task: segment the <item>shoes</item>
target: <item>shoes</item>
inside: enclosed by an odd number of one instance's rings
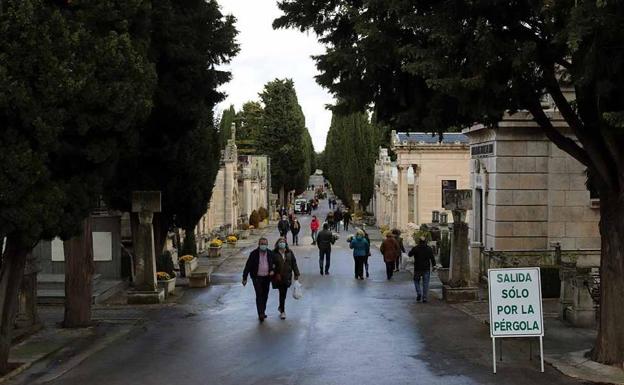
[[[285,312],[281,312],[280,315],[280,319],[285,320],[286,318]]]
[[[421,296],[419,295],[417,295],[416,300],[418,302],[422,301],[421,300]]]
[[[259,315],[259,322],[262,323],[263,323],[266,318],[267,318],[266,314],[261,314],[263,315]]]
[[[321,269],[320,274],[323,275],[324,275],[324,273]]]
[[[428,302],[427,299],[423,299],[422,301],[423,303],[427,303]]]
[[[329,271],[325,271],[325,275],[329,275],[330,274]]]
[[[366,278],[369,278],[369,273],[367,270],[366,274]]]
[[[399,269],[395,269],[394,272],[399,272]]]

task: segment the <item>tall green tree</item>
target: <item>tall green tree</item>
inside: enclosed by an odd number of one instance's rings
[[[147,122],[141,129],[138,151],[128,154],[118,172],[118,178],[109,188],[109,195],[115,206],[127,210],[130,206],[129,198],[132,190],[156,190],[162,192],[162,212],[154,217],[155,239],[157,254],[162,251],[167,232],[174,225],[191,232],[206,211],[219,165],[220,149],[219,130],[215,126],[213,112],[215,105],[224,99],[224,94],[217,88],[231,79],[231,73],[216,68],[220,65],[226,63],[239,51],[236,42],[235,17],[223,15],[216,0],[152,0],[152,27],[150,55],[156,66],[158,82],[153,102],[154,106]]]
[[[292,190],[303,191],[307,185],[309,175],[305,169],[306,165],[305,140],[306,129],[304,115],[298,101],[293,81],[289,79],[277,79],[266,84],[260,95],[264,110],[262,122],[259,132],[258,141],[259,149],[271,157],[271,166],[272,186],[280,195],[281,202],[285,203],[285,194]]]
[[[236,114],[237,132],[236,143],[238,147],[239,154],[261,154],[262,152],[258,147],[258,138],[263,122],[263,117],[264,111],[261,104],[256,101],[250,101],[243,104],[242,109]]]
[[[6,238],[6,249],[2,256],[0,274],[0,374],[8,370],[7,361],[20,284],[23,276],[25,257],[41,239],[50,239],[56,236],[68,239],[80,233],[83,224],[107,180],[111,178],[121,154],[137,142],[136,125],[147,117],[151,106],[151,96],[155,79],[153,66],[147,59],[146,17],[149,6],[142,0],[89,2],[78,1],[60,6],[43,0],[7,0],[0,3],[0,235]]]
[[[372,197],[374,185],[373,181],[375,156],[379,142],[378,137],[378,131],[375,125],[371,124],[366,113],[357,113],[346,115],[334,113],[326,142],[324,153],[324,173],[331,183],[335,193],[339,196],[342,201],[348,203],[353,209],[352,193],[361,194],[360,204],[365,208]]]
[[[496,125],[506,110],[526,109],[553,143],[587,167],[592,183],[599,191],[601,202],[600,230],[602,235],[600,323],[592,358],[602,363],[624,365],[624,330],[618,321],[624,317],[624,224],[624,160],[621,149],[624,145],[624,70],[624,49],[620,43],[624,35],[624,3],[615,1],[464,1],[443,1],[415,2],[407,0],[318,2],[313,0],[283,0],[278,3],[285,14],[274,23],[276,27],[293,27],[316,32],[329,47],[325,53],[318,56],[319,82],[340,97],[342,109],[356,109],[373,103],[379,118],[399,128],[417,124],[433,131],[442,131],[454,126],[464,126],[476,121]],[[578,141],[572,139],[552,124],[540,105],[545,94],[551,98]],[[572,101],[564,95],[566,86],[575,90],[576,98]]]
[[[231,138],[232,131],[231,128],[233,123],[236,124],[237,122],[237,114],[235,110],[234,105],[230,105],[228,109],[223,111],[219,124],[219,130],[220,136],[219,134],[221,146],[225,146],[227,140]]]

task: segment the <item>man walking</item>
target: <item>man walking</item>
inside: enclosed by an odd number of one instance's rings
[[[317,239],[317,244],[319,251],[319,266],[321,275],[329,275],[329,271],[331,258],[331,246],[335,243],[335,239],[327,223],[323,223],[323,230],[318,234]]]
[[[290,228],[290,223],[287,216],[283,215],[281,220],[278,223],[278,230],[280,234],[280,237],[286,237],[288,232]]]
[[[343,216],[342,212],[339,207],[335,212],[334,215],[334,220],[336,232],[340,233],[340,227],[342,219],[343,221]]]
[[[294,215],[293,218],[289,225],[290,225],[290,231],[292,235],[292,244],[298,246],[298,235],[300,231],[301,227],[301,226],[298,220]]]
[[[428,298],[428,290],[430,278],[431,267],[435,267],[436,263],[432,248],[427,245],[425,237],[421,236],[417,245],[412,248],[408,254],[410,257],[414,257],[414,283],[417,294],[417,302],[421,301],[426,304]],[[422,290],[421,287],[421,279],[422,281]]]
[[[350,211],[347,209],[344,210],[343,216],[344,230],[347,231],[349,230],[349,225],[352,219]]]
[[[270,285],[270,279],[274,272],[274,259],[273,252],[268,249],[268,240],[264,237],[259,239],[257,248],[252,251],[249,256],[244,269],[242,283],[244,287],[247,283],[247,278],[250,274],[256,295],[256,304],[259,321],[263,322],[267,317],[265,313],[268,297]]]

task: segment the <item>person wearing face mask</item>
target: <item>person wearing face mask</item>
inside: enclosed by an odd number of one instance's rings
[[[358,230],[355,237],[351,240],[350,244],[350,248],[353,249],[353,254],[355,265],[355,279],[359,279],[363,280],[364,270],[364,262],[366,257],[369,250],[369,244],[364,236],[364,232],[362,230]]]
[[[274,253],[275,273],[273,281],[273,289],[279,290],[279,310],[281,320],[286,319],[285,308],[285,302],[287,295],[288,288],[291,286],[294,272],[294,280],[298,280],[300,274],[295,256],[291,249],[288,246],[286,238],[282,237],[277,240],[275,246]]]
[[[289,225],[292,236],[292,244],[298,246],[298,235],[300,231],[301,227],[301,225],[296,217],[293,216],[293,218]]]
[[[274,253],[268,249],[268,240],[264,237],[259,239],[258,243],[258,247],[251,252],[244,268],[242,283],[244,287],[247,283],[247,279],[250,274],[256,295],[256,304],[259,321],[263,322],[267,317],[265,312],[271,280],[275,270],[274,257]]]
[[[290,229],[290,223],[287,216],[283,215],[281,220],[278,223],[278,230],[280,234],[280,237],[286,237],[286,236]]]

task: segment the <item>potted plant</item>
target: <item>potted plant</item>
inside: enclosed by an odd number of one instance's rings
[[[240,227],[239,233],[240,237],[240,239],[246,239],[249,237],[250,233],[249,228],[249,224],[243,223]]]
[[[268,220],[269,214],[266,208],[262,207],[261,206],[258,210],[259,219],[258,228],[263,228],[267,226],[268,224]]]
[[[181,257],[180,257],[178,261],[179,261],[181,276],[186,277],[190,276],[190,273],[197,268],[197,258],[191,255],[185,255]]]
[[[167,297],[175,291],[176,276],[172,276],[168,273],[160,270],[157,274],[157,279],[158,287],[164,289],[165,297]]]
[[[229,247],[235,247],[238,240],[238,239],[235,234],[231,234],[226,237],[226,241]]]
[[[223,243],[220,239],[216,238],[210,241],[208,251],[208,257],[220,257]]]

